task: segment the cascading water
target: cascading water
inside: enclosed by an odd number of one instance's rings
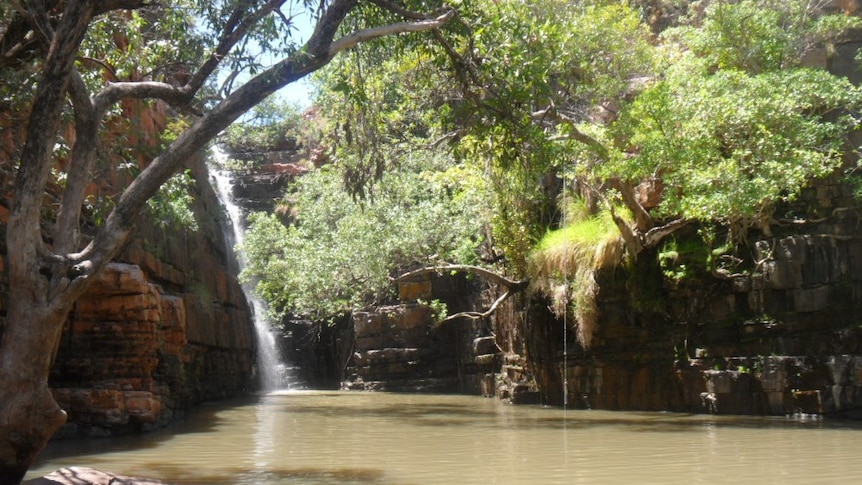
[[[261,390],[268,391],[287,388],[291,380],[289,374],[290,369],[280,358],[275,334],[272,330],[271,322],[267,315],[266,303],[256,295],[253,282],[242,283],[243,292],[252,309],[257,342],[257,372]],[[225,237],[229,252],[236,252],[237,274],[242,270],[246,263],[245,255],[235,249],[243,243],[245,228],[242,212],[233,195],[234,176],[228,171],[220,168],[228,156],[216,146],[212,150],[212,156],[217,163],[208,167],[216,191],[229,217],[229,227],[225,227]]]

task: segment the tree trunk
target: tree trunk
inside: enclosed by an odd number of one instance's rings
[[[58,405],[49,390],[47,380],[60,333],[72,304],[52,307],[39,306],[22,298],[10,300],[5,329],[0,340],[0,385],[0,477],[0,485],[11,485],[19,483],[40,452],[52,436],[66,422],[66,414]],[[20,297],[26,291],[16,291]]]

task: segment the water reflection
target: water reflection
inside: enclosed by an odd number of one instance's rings
[[[128,475],[148,476],[181,484],[420,484],[707,483],[847,483],[862,478],[862,430],[857,423],[779,418],[723,417],[661,413],[623,413],[512,406],[479,397],[301,391],[274,393],[248,401],[207,407],[169,431],[143,436],[52,445],[31,477],[70,464],[100,468]]]

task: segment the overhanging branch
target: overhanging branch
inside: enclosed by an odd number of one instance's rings
[[[507,290],[484,312],[461,312],[449,316],[437,323],[442,324],[462,318],[466,318],[472,320],[477,320],[489,317],[496,311],[500,304],[514,294],[511,290]]]
[[[398,277],[395,281],[401,281],[410,280],[422,275],[431,274],[439,274],[445,272],[462,272],[474,274],[501,285],[512,291],[520,291],[526,288],[529,284],[529,280],[513,280],[490,270],[481,267],[469,265],[440,265],[436,266],[425,267],[405,273]]]
[[[439,266],[425,267],[403,274],[396,279],[396,281],[404,281],[428,274],[439,274],[443,272],[464,272],[474,274],[505,287],[506,291],[496,299],[494,303],[484,312],[461,312],[449,316],[437,323],[441,324],[462,318],[474,320],[485,318],[491,316],[505,300],[517,293],[526,289],[529,284],[529,280],[513,280],[497,273],[478,266],[466,265],[441,265]]]
[[[575,140],[588,146],[602,159],[608,159],[608,150],[603,144],[594,138],[584,133],[577,128],[575,120],[559,112],[553,104],[547,107],[548,108],[531,113],[531,118],[536,121],[549,118],[561,124],[565,124],[569,128],[569,132],[565,138]]]
[[[178,107],[187,107],[194,95],[191,91],[165,83],[152,81],[131,81],[113,83],[109,84],[94,97],[94,103],[97,115],[97,119],[101,120],[109,107],[123,99],[159,99]]]
[[[455,15],[454,10],[448,10],[447,12],[433,19],[425,20],[414,22],[404,22],[387,25],[379,27],[360,30],[344,36],[333,42],[328,50],[331,57],[340,52],[353,47],[361,43],[387,36],[403,33],[411,33],[429,31],[440,27],[443,25]]]

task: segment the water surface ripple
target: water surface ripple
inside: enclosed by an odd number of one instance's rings
[[[123,474],[156,478],[178,484],[236,485],[317,484],[388,484],[409,485],[466,484],[792,484],[862,483],[862,423],[809,419],[710,416],[677,414],[562,410],[532,406],[513,406],[491,399],[469,396],[339,392],[289,391],[262,395],[246,401],[206,406],[170,429],[142,436],[52,443],[28,478],[68,465],[88,466]]]

